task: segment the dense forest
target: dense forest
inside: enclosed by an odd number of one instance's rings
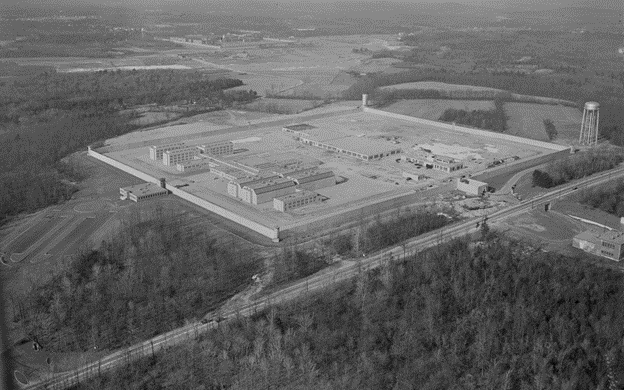
[[[490,110],[475,110],[469,111],[461,109],[448,108],[443,113],[438,119],[438,120],[446,122],[453,122],[460,125],[464,125],[500,132],[505,132],[508,128],[507,123],[508,117],[504,109],[504,103],[502,99],[495,99],[494,102],[495,108]]]
[[[577,75],[551,75],[493,74],[488,72],[468,73],[460,73],[443,70],[432,71],[410,70],[405,72],[388,74],[378,74],[360,79],[343,93],[343,98],[355,100],[360,99],[363,93],[368,93],[373,101],[380,92],[379,87],[403,83],[423,81],[434,81],[455,84],[480,86],[500,89],[513,93],[561,99],[576,102],[579,108],[586,101],[598,101],[600,105],[600,133],[615,145],[624,146],[624,111],[620,109],[624,105],[623,80],[614,80],[613,85],[602,85],[598,87],[593,84],[593,79],[581,74]]]
[[[191,342],[75,387],[79,389],[161,388],[228,389],[480,389],[620,389],[624,346],[624,315],[620,307],[624,296],[622,273],[588,264],[581,259],[541,252],[521,242],[512,241],[493,233],[479,246],[467,239],[458,240],[403,261],[358,276],[354,280],[287,306],[278,307],[255,318],[220,324],[218,329]]]
[[[580,202],[590,206],[618,216],[619,217],[624,217],[624,181],[620,181],[620,182],[608,187],[597,187],[585,190],[582,195]]]
[[[614,168],[624,160],[624,152],[615,148],[606,146],[602,146],[597,148],[558,159],[549,163],[544,170],[534,170],[532,180],[532,185],[544,188],[549,188],[566,183],[572,180],[579,179],[590,175],[599,172]]]
[[[236,102],[248,102],[256,97],[255,91],[226,91],[232,87],[242,85],[241,80],[222,78],[212,80],[197,72],[175,72],[168,70],[160,71],[99,72],[78,74],[44,73],[33,77],[0,82],[0,147],[3,151],[0,161],[0,224],[7,218],[25,211],[31,211],[67,199],[76,189],[75,182],[81,179],[79,169],[61,161],[63,157],[98,140],[114,137],[135,130],[139,127],[130,123],[131,117],[118,114],[120,110],[134,105],[151,103],[166,104],[183,101],[194,102],[210,110],[226,107]]]

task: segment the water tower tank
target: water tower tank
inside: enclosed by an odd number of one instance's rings
[[[599,103],[591,101],[585,103],[579,139],[579,143],[582,145],[586,145],[591,146],[597,144],[598,137],[599,115]]]
[[[363,94],[362,97],[362,106],[365,107],[367,106],[368,98],[368,94]]]

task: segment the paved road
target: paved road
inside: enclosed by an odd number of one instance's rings
[[[449,240],[478,231],[476,224],[482,218],[474,218],[429,233],[410,240],[402,245],[386,249],[362,259],[346,261],[338,268],[311,276],[273,293],[241,306],[235,311],[228,311],[220,314],[227,320],[232,320],[239,316],[249,316],[270,306],[299,298],[307,293],[321,290],[332,284],[351,278],[363,270],[373,269],[391,260],[396,260]],[[131,361],[145,357],[163,349],[193,338],[218,326],[216,323],[201,324],[195,323],[174,330],[107,356],[100,360],[70,372],[58,375],[47,380],[27,385],[23,389],[64,389],[98,374],[127,364]],[[504,220],[523,213],[535,207],[572,193],[581,185],[585,187],[605,183],[617,177],[624,177],[624,166],[617,169],[588,177],[537,197],[489,214],[488,219],[490,223]]]

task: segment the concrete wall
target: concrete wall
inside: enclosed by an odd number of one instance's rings
[[[166,184],[166,189],[175,195],[212,212],[255,231],[275,241],[279,240],[279,227],[267,227],[246,218],[203,199],[168,184]],[[154,178],[144,173],[101,154],[94,151],[89,148],[88,155],[148,182],[160,185],[159,179]]]
[[[367,107],[363,107],[363,111],[371,113],[408,121],[422,124],[434,126],[450,130],[467,133],[483,137],[496,138],[505,140],[539,147],[555,151],[564,150],[564,149],[569,151],[569,147],[515,136],[494,132],[464,127],[455,125],[455,126],[445,123],[418,118],[410,116],[392,113]]]

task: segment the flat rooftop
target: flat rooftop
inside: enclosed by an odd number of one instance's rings
[[[284,201],[289,200],[293,200],[303,198],[319,195],[315,192],[305,190],[301,190],[294,193],[281,196],[277,197],[276,199],[282,200]]]
[[[303,124],[297,124],[288,126],[284,126],[284,128],[294,131],[303,131],[313,129],[316,127],[305,123]]]
[[[126,187],[122,187],[122,189],[130,193],[140,196],[146,195],[157,194],[167,192],[167,190],[160,187],[155,184],[151,183],[142,183],[135,185]]]
[[[605,240],[614,241],[621,244],[624,244],[624,232],[616,230],[610,230],[612,231],[607,231],[599,234],[598,237],[601,239]]]

